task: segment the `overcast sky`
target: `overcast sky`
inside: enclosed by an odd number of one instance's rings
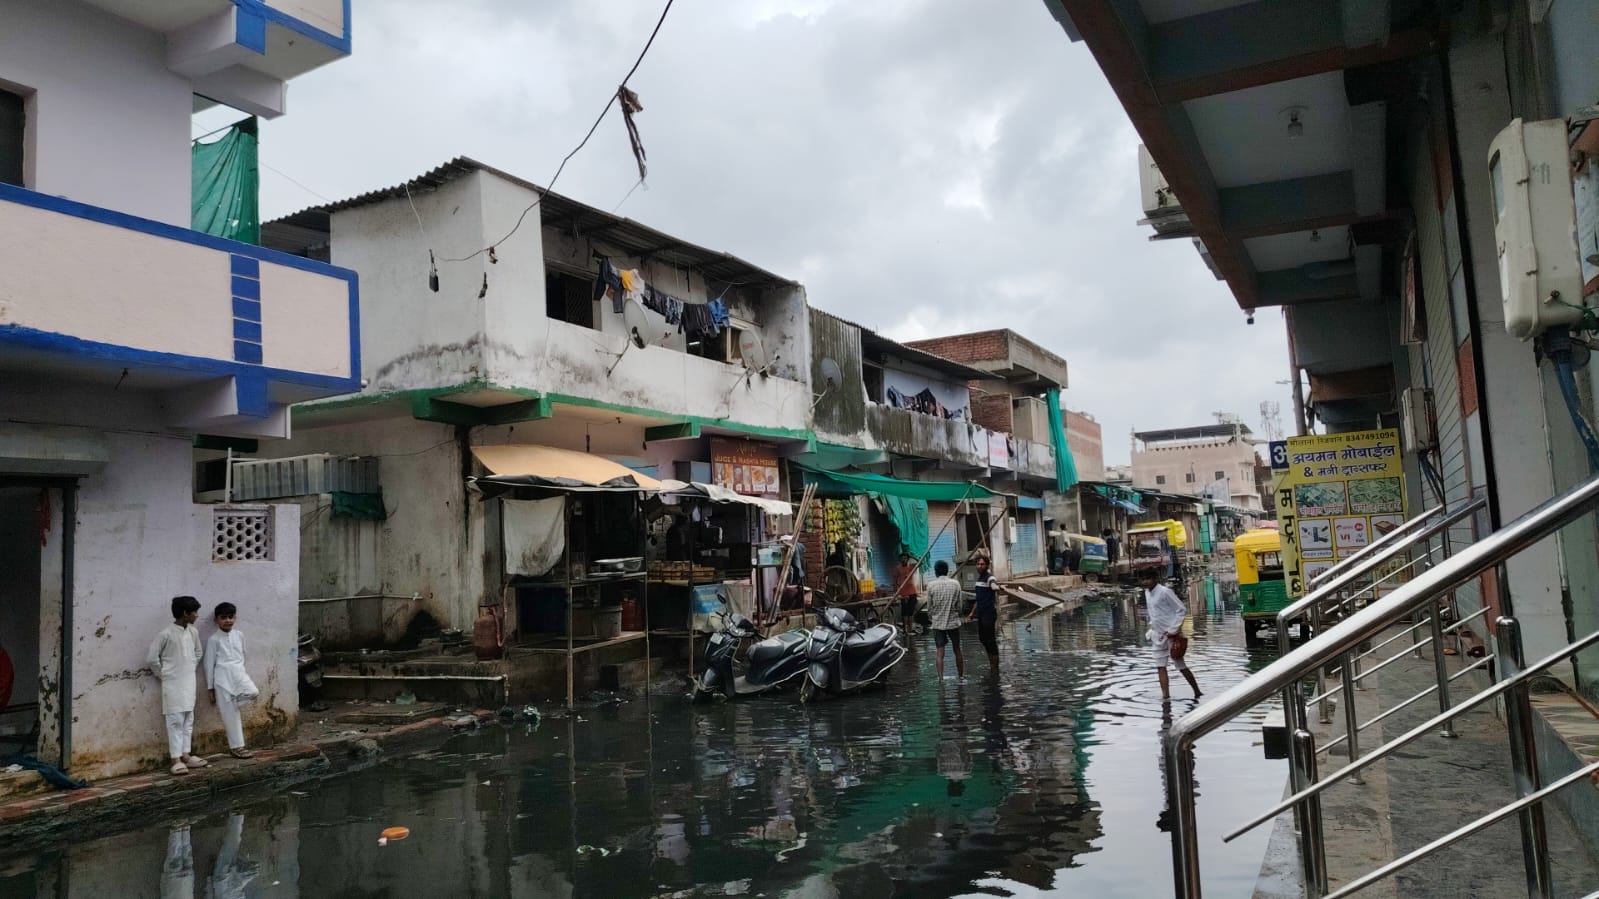
[[[1259,430],[1261,401],[1278,400],[1288,426],[1287,359],[1281,316],[1264,311],[1253,328],[1187,241],[1150,242],[1140,219],[1135,133],[1085,46],[1071,43],[1040,0],[678,0],[631,85],[645,106],[637,120],[649,157],[650,177],[618,213],[803,282],[811,303],[903,340],[994,327],[1010,327],[1069,360],[1068,406],[1094,414],[1103,425],[1107,463],[1126,462],[1130,430],[1210,423],[1214,411],[1234,411]],[[290,83],[288,115],[262,126],[262,210],[264,218],[401,182],[460,154],[543,183],[585,132],[637,55],[661,8],[648,0],[456,0],[386,0],[353,4],[354,55]],[[558,181],[557,191],[605,210],[615,209],[638,179],[620,116],[614,110]],[[200,117],[196,130],[225,122]]]

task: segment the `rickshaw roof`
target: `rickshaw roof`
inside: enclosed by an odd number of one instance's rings
[[[1233,541],[1235,549],[1244,549],[1254,551],[1281,551],[1281,540],[1280,533],[1274,529],[1252,529],[1237,536]]]
[[[1050,532],[1050,536],[1069,540],[1080,541],[1091,544],[1105,545],[1105,541],[1099,537],[1056,530]]]

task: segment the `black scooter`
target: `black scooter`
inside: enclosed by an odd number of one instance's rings
[[[806,648],[807,675],[800,687],[801,702],[811,702],[822,694],[841,695],[858,691],[885,680],[889,669],[902,660],[906,651],[899,638],[899,630],[891,624],[876,624],[869,627],[858,623],[852,615],[843,609],[829,608],[822,613],[821,623],[811,630]]]
[[[721,694],[729,699],[757,695],[778,689],[806,671],[805,647],[809,639],[804,631],[790,631],[760,640],[749,647],[742,665],[736,662],[737,651],[742,644],[761,635],[758,630],[744,615],[723,612],[723,627],[709,638],[703,656],[704,671],[695,682],[691,698],[695,702]]]

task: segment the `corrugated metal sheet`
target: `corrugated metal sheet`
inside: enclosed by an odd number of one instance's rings
[[[1436,456],[1436,473],[1443,485],[1443,500],[1452,508],[1471,499],[1468,435],[1463,413],[1459,346],[1469,335],[1469,322],[1460,316],[1465,288],[1452,201],[1440,208],[1431,147],[1424,143],[1415,148],[1415,168],[1410,182],[1412,206],[1416,215],[1416,237],[1421,285],[1427,314],[1428,334],[1420,362],[1433,391],[1439,446]],[[1457,552],[1475,540],[1474,527],[1469,523],[1449,531],[1451,550]],[[1456,596],[1465,610],[1474,612],[1481,602],[1476,581],[1458,590]],[[1437,504],[1436,486],[1428,487],[1429,506]]]
[[[1009,546],[1009,555],[1012,575],[1017,576],[1043,572],[1042,535],[1036,512],[1023,510],[1018,513],[1018,519],[1015,534],[1015,542]]]
[[[819,430],[834,434],[859,434],[866,429],[865,392],[862,369],[861,335],[858,327],[826,312],[811,307],[809,311],[812,351],[811,372],[813,390],[818,395],[814,401],[814,426]],[[841,380],[837,385],[829,384],[823,361],[829,359],[838,365]]]
[[[312,495],[335,492],[366,493],[380,493],[378,457],[347,457],[328,454],[314,454],[278,459],[234,462],[232,496],[233,501],[244,501]]]
[[[539,201],[541,225],[570,233],[602,235],[605,243],[629,255],[646,256],[658,262],[694,270],[717,280],[760,286],[794,286],[798,283],[777,275],[727,253],[696,246],[623,217],[619,217],[550,191]],[[301,211],[264,224],[263,232],[279,231],[287,235],[292,228],[327,232],[330,213],[426,193],[474,172],[485,172],[534,192],[543,192],[543,187],[468,157],[457,157],[410,181]]]

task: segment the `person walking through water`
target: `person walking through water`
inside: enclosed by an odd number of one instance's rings
[[[975,619],[978,625],[978,637],[987,654],[991,670],[997,671],[999,667],[999,650],[997,640],[997,603],[998,581],[992,575],[987,557],[979,557],[976,562],[977,569],[973,592],[975,601],[968,620]]]
[[[1144,569],[1139,577],[1144,590],[1149,622],[1148,636],[1151,641],[1163,702],[1170,699],[1167,666],[1175,667],[1183,676],[1193,690],[1195,699],[1202,695],[1199,685],[1183,659],[1187,649],[1187,640],[1181,632],[1189,611],[1173,591],[1161,584],[1158,572],[1152,569]]]
[[[962,623],[960,608],[964,601],[964,594],[958,581],[949,576],[949,563],[941,559],[934,566],[935,579],[927,585],[928,612],[934,634],[936,650],[935,670],[939,678],[943,678],[945,643],[953,644],[953,653],[958,676],[964,675],[964,666],[960,643],[960,630]]]

